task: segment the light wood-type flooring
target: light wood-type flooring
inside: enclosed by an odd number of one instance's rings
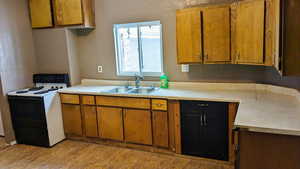
[[[6,143],[4,137],[1,136],[0,139],[0,150],[1,150],[9,146],[10,145]]]
[[[83,142],[66,140],[51,149],[24,145],[15,145],[0,149],[0,169],[232,169],[233,167],[222,163],[218,163],[208,160],[183,158],[175,156],[148,152],[130,149]]]

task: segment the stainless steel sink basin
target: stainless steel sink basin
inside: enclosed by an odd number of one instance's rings
[[[152,87],[142,87],[140,88],[135,88],[129,91],[129,93],[140,94],[148,94],[154,91],[156,88]]]
[[[119,87],[112,89],[106,92],[109,93],[127,93],[131,90],[133,89],[129,87]]]
[[[121,93],[126,94],[148,94],[156,90],[156,88],[154,87],[142,87],[138,88],[126,87],[117,87],[115,88],[104,92],[107,93],[119,93],[123,94]]]

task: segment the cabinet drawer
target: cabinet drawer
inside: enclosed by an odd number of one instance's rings
[[[71,104],[80,104],[79,97],[79,95],[67,94],[61,94],[60,97],[61,97],[61,101],[62,103]]]
[[[152,109],[155,110],[165,110],[166,112],[167,108],[167,100],[156,99],[152,99]]]
[[[136,98],[131,98],[119,97],[101,96],[96,96],[96,104],[99,105],[105,106],[120,107],[133,108],[146,109],[150,109],[150,99]]]
[[[81,103],[84,105],[95,105],[95,97],[93,96],[84,95],[82,96],[81,97]]]

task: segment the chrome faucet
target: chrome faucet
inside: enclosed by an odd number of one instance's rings
[[[142,75],[136,74],[135,77],[135,87],[138,88],[140,87],[140,84],[141,80],[145,79],[144,78]]]

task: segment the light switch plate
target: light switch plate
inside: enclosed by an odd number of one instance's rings
[[[98,66],[98,73],[102,73],[103,71],[103,67],[102,66]]]

